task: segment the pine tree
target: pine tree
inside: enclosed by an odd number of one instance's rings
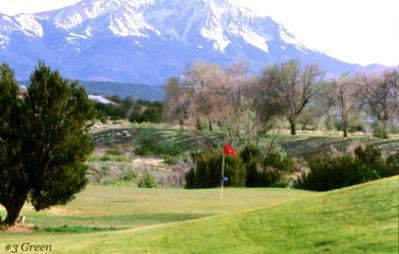
[[[26,200],[29,199],[36,211],[48,208],[54,205],[62,205],[73,199],[75,193],[81,191],[87,182],[86,175],[87,167],[84,162],[95,147],[88,132],[95,115],[94,105],[89,99],[84,89],[74,82],[63,79],[58,71],[53,71],[43,63],[39,63],[31,76],[29,88],[25,99],[18,95],[18,88],[13,74],[6,64],[1,66],[0,89],[0,105],[2,109],[0,116],[0,203],[6,208],[7,216],[1,223],[7,225],[14,225]]]

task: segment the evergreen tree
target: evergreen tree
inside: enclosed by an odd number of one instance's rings
[[[18,96],[18,89],[12,71],[5,65],[1,66],[0,89],[0,106],[6,105],[0,114],[0,203],[6,208],[7,216],[1,223],[7,225],[14,225],[26,200],[29,199],[36,211],[48,208],[52,206],[65,204],[73,198],[75,193],[81,191],[87,182],[86,175],[87,167],[84,162],[95,147],[88,132],[95,115],[94,105],[89,99],[84,89],[74,82],[63,79],[58,71],[53,71],[42,63],[39,64],[31,76],[29,89],[25,98]]]

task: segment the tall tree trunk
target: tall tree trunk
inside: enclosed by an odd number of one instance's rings
[[[16,195],[10,199],[9,203],[5,206],[7,213],[7,215],[3,223],[4,224],[8,226],[12,226],[15,225],[16,221],[17,220],[21,210],[23,207],[25,203],[27,196],[27,194],[18,194]]]
[[[197,130],[202,131],[201,122],[199,118],[196,119],[196,124]]]
[[[179,120],[180,129],[183,130],[184,128],[184,120],[180,119]]]
[[[381,122],[381,127],[382,135],[383,139],[387,139],[388,137],[387,126],[386,121],[384,118]]]
[[[348,123],[349,121],[347,112],[349,111],[346,109],[345,102],[344,98],[341,98],[341,113],[342,121],[343,135],[344,139],[346,137],[348,137]]]
[[[291,134],[292,135],[296,135],[296,119],[289,119]]]
[[[344,122],[343,125],[343,136],[344,138],[348,137],[348,126],[347,122]]]
[[[208,119],[208,127],[210,132],[214,131],[213,130],[213,127],[211,119]]]

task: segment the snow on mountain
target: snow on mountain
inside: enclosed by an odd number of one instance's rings
[[[4,38],[3,40],[8,42],[9,35],[13,33],[18,32],[22,33],[27,36],[32,37],[43,37],[43,29],[37,18],[33,15],[24,14],[20,14],[12,17],[4,15],[0,15],[0,38]]]
[[[268,63],[280,62],[292,58],[300,58],[305,62],[314,62],[319,64],[332,74],[337,74],[359,68],[358,66],[347,64],[303,45],[280,24],[276,23],[272,18],[259,16],[245,8],[234,6],[227,0],[84,0],[76,4],[57,10],[30,15],[22,14],[14,16],[0,15],[0,58],[14,66],[19,78],[26,79],[39,58],[59,69],[67,76],[71,78],[94,80],[125,81],[154,84],[160,84],[169,76],[176,75],[193,62],[199,59],[203,59],[224,65],[229,64],[238,59],[248,60],[252,65],[254,71],[258,71]]]

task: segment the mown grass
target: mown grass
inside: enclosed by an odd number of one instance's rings
[[[228,189],[225,201],[221,202],[214,196],[218,190],[173,190],[159,201],[151,190],[145,190],[145,194],[139,195],[143,202],[135,208],[147,214],[165,204],[165,212],[186,212],[215,214],[215,216],[184,221],[156,224],[150,226],[114,231],[85,233],[81,232],[38,232],[31,234],[21,234],[1,233],[0,243],[20,243],[28,240],[34,243],[52,244],[54,253],[220,253],[343,253],[395,253],[398,249],[398,217],[399,177],[393,177],[349,188],[323,193],[298,192],[294,190]],[[87,191],[68,207],[73,210],[80,211],[88,210],[95,214],[99,210],[93,209],[90,199],[95,199],[91,192],[101,191],[97,187]],[[125,204],[125,196],[112,198],[110,194],[105,197],[110,208],[115,207],[114,201],[120,200],[122,205],[119,211],[121,216],[133,206]],[[256,206],[261,202],[268,208],[249,209]],[[146,201],[146,195],[151,195],[151,199]],[[52,215],[47,215],[50,221]]]
[[[55,253],[61,252],[70,248],[82,248],[91,241],[100,239],[104,236],[97,236],[98,233],[111,234],[120,234],[126,230],[136,230],[142,228],[161,225],[238,212],[257,207],[270,206],[283,202],[317,194],[312,192],[284,189],[226,189],[224,202],[220,201],[220,193],[218,189],[195,190],[173,189],[138,189],[140,188],[92,185],[78,195],[76,199],[65,207],[58,207],[37,213],[32,210],[31,206],[26,205],[22,212],[26,217],[26,225],[35,225],[34,233],[22,233],[0,232],[0,253],[4,253],[1,244],[31,242],[52,244]],[[4,215],[4,210],[0,210],[0,214]]]
[[[271,208],[263,209],[241,213],[216,219],[186,223],[180,225],[138,234],[115,241],[107,250],[111,252],[117,249],[125,251],[130,248],[131,253],[256,253],[346,253],[396,253],[398,249],[398,176],[350,188],[330,192],[320,196],[307,198]]]

